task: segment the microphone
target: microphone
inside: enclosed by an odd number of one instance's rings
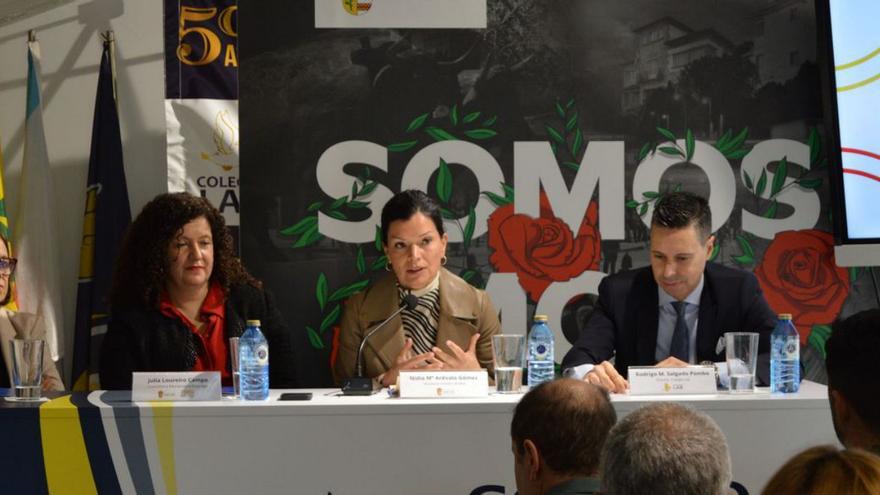
[[[343,395],[371,395],[377,392],[380,388],[375,380],[371,378],[363,376],[363,353],[365,345],[368,339],[405,309],[414,310],[418,305],[419,298],[411,293],[404,297],[399,308],[383,321],[365,334],[360,343],[357,355],[356,366],[356,376],[344,380],[342,388]]]

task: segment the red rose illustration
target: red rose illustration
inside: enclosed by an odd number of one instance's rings
[[[762,262],[755,272],[769,304],[776,312],[792,314],[794,324],[798,328],[802,344],[806,344],[813,324],[828,324],[836,318],[849,293],[850,283],[848,270],[836,266],[833,254],[834,243],[831,233],[813,230],[779,232],[765,252]]]
[[[496,209],[490,216],[488,222],[488,244],[494,251],[489,260],[498,272],[516,272],[521,287],[528,292],[533,301],[538,301],[546,288],[554,281],[566,281],[579,275],[587,270],[598,270],[600,257],[600,235],[597,227],[598,203],[591,201],[577,233],[573,234],[567,224],[554,216],[546,195],[542,192],[540,198],[540,219],[521,214],[514,214],[514,206],[510,204]]]

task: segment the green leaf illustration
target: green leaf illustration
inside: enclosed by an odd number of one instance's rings
[[[363,197],[368,195],[369,194],[378,186],[378,182],[374,181],[367,181],[363,188],[361,190],[359,194],[359,197]]]
[[[765,218],[775,218],[778,207],[778,202],[775,200],[773,200],[767,210],[766,210],[762,216]]]
[[[513,187],[503,182],[500,183],[505,193],[505,198],[506,198],[512,202],[514,201],[514,192],[515,192]]]
[[[383,239],[381,227],[377,225],[375,228],[375,235],[374,246],[377,252],[383,253]]]
[[[497,116],[494,116],[484,121],[482,125],[485,127],[490,127],[494,125],[497,120]]]
[[[464,117],[462,121],[465,123],[470,123],[474,121],[480,117],[481,113],[482,112],[476,111],[478,112],[473,112],[468,114]]]
[[[555,129],[549,125],[545,125],[545,128],[549,136],[555,141],[560,144],[564,144],[565,140],[563,136]]]
[[[643,161],[650,151],[651,149],[651,143],[645,143],[640,150],[638,154],[637,161],[639,162]]]
[[[413,140],[411,141],[401,142],[392,144],[387,146],[388,152],[401,152],[406,151],[418,144],[418,140]]]
[[[579,155],[584,144],[584,140],[582,131],[580,129],[576,129],[574,140],[571,146],[571,152],[573,157],[577,157]]]
[[[578,114],[576,111],[569,119],[566,124],[565,129],[566,127],[566,132],[571,132],[577,125],[578,118]]]
[[[687,129],[686,133],[685,144],[685,161],[691,161],[695,150],[695,138],[693,133],[691,129]]]
[[[497,131],[490,129],[473,129],[463,132],[466,136],[472,139],[480,140],[487,139],[491,138],[497,135]]]
[[[716,242],[713,247],[713,248],[712,252],[709,257],[709,261],[713,261],[717,258],[720,251],[720,244]]]
[[[350,201],[347,206],[352,209],[360,209],[366,207],[370,203],[359,201]]]
[[[442,203],[447,203],[452,193],[452,180],[453,182],[451,171],[447,163],[441,157],[439,167],[438,176],[436,184],[436,192]]]
[[[448,132],[440,128],[436,127],[429,127],[424,130],[428,135],[437,141],[453,140],[457,140],[457,138]]]
[[[415,131],[422,127],[430,113],[424,113],[413,119],[407,128],[405,133],[410,133]]]
[[[657,192],[653,191],[646,191],[642,193],[642,196],[649,199],[654,199],[659,197],[661,195]]]
[[[319,209],[320,209],[323,204],[323,202],[319,201],[313,203],[309,205],[307,209],[309,212],[313,212]]]
[[[325,347],[322,339],[314,329],[309,326],[306,326],[307,334],[310,344],[310,345],[316,349],[324,349]]]
[[[350,197],[352,201],[356,198],[357,198],[358,192],[358,183],[359,182],[355,181],[352,183],[351,194],[350,192]]]
[[[477,274],[474,270],[470,270],[468,269],[460,273],[460,277],[464,280],[468,282]]]
[[[558,101],[555,105],[556,111],[558,115],[561,119],[564,119],[566,114],[565,109],[561,106],[559,102]]]
[[[754,185],[751,176],[749,175],[747,171],[743,170],[743,176],[745,184],[748,190],[750,190],[750,191],[754,189]]]
[[[738,150],[748,137],[748,127],[744,127],[737,136],[727,142],[721,151],[724,153],[728,151]]]
[[[332,210],[334,211],[330,211],[326,214],[336,219],[343,220],[347,220],[347,216],[343,213],[337,210]]]
[[[551,142],[551,148],[554,155],[554,156],[558,155],[558,143],[554,142]]]
[[[657,131],[663,136],[667,139],[674,143],[676,139],[674,135],[670,130],[660,127],[656,127]]]
[[[800,179],[795,182],[803,188],[814,190],[818,188],[822,185],[823,181],[821,178],[808,179]]]
[[[810,131],[808,137],[808,144],[810,152],[810,163],[811,165],[815,164],[820,155],[822,146],[821,141],[819,137],[817,129],[814,126]]]
[[[631,200],[626,201],[625,206],[629,208],[635,208],[639,207],[640,203],[638,201],[634,200],[631,199]]]
[[[751,265],[754,263],[754,259],[752,257],[745,255],[741,255],[743,256],[731,256],[731,260],[732,259],[737,263],[741,265]]]
[[[371,266],[371,270],[376,271],[380,269],[384,269],[384,268],[388,261],[387,256],[383,255],[381,256],[375,260]]]
[[[673,189],[673,192],[680,192],[682,189],[682,184],[678,183],[678,185],[677,183]]]
[[[749,150],[743,149],[738,149],[740,150],[731,151],[724,153],[724,156],[729,159],[740,159],[749,154]]]
[[[345,299],[366,287],[369,283],[369,279],[364,279],[340,288],[333,292],[329,297],[328,302],[332,302]]]
[[[851,284],[857,280],[859,273],[859,267],[851,267],[849,268],[849,272],[850,282]]]
[[[752,247],[749,241],[745,236],[741,235],[737,235],[736,238],[744,255],[750,258],[754,258],[754,252]]]
[[[818,350],[819,350],[824,360],[827,359],[826,350],[826,344],[832,333],[832,327],[828,325],[813,325],[811,328],[810,334],[808,338],[808,343]]]
[[[724,149],[727,143],[732,137],[732,132],[729,128],[718,140],[715,145],[716,149],[720,150]]]
[[[336,322],[340,315],[341,311],[341,305],[337,304],[323,319],[318,331],[322,334],[330,327]]]
[[[647,203],[642,203],[640,208],[639,209],[639,216],[643,216],[647,213],[648,209],[648,203],[646,202]]]
[[[335,210],[337,209],[348,201],[348,195],[343,195],[345,196],[341,196],[334,201],[329,207],[330,210]]]
[[[362,246],[359,246],[356,259],[356,267],[359,273],[364,274],[366,270],[366,263],[364,255]]]
[[[447,219],[453,220],[457,218],[456,214],[454,213],[450,210],[446,208],[441,207],[440,209],[442,218]]]
[[[666,146],[664,147],[660,147],[659,150],[660,151],[665,154],[678,156],[684,158],[685,155],[678,149],[679,148]]]
[[[566,109],[571,109],[575,103],[575,99],[574,98],[570,98],[568,102],[566,104]]]
[[[318,227],[316,223],[300,236],[298,240],[294,243],[293,247],[296,248],[306,247],[307,246],[316,243],[322,236],[318,231]]]
[[[490,191],[484,191],[480,193],[484,195],[497,206],[503,206],[511,203],[511,201],[506,198],[499,195]]]
[[[450,113],[450,120],[453,126],[457,126],[459,120],[458,109],[457,105],[454,105]]]
[[[313,227],[316,227],[318,219],[316,215],[312,216],[305,217],[298,222],[294,225],[290,227],[281,230],[280,233],[281,235],[288,236],[295,235],[303,233],[307,231]]]
[[[463,242],[465,247],[468,247],[472,239],[475,230],[475,226],[476,218],[475,210],[472,206],[469,210],[467,222],[465,228],[463,232]]]
[[[767,168],[763,169],[758,181],[755,191],[756,195],[760,197],[766,189],[767,181],[767,173],[766,169]]]
[[[566,167],[575,171],[579,171],[580,165],[576,163],[568,161],[562,163],[562,165]]]
[[[775,196],[782,188],[785,182],[787,174],[787,157],[783,157],[779,162],[777,166],[771,187],[771,191],[770,193],[771,197]]]
[[[316,283],[316,298],[318,302],[320,308],[323,313],[325,304],[327,299],[328,293],[328,289],[327,280],[325,274],[321,272]]]

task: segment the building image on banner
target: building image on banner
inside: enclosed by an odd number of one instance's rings
[[[168,191],[173,192],[185,191],[205,197],[220,210],[237,240],[240,209],[238,184],[239,163],[237,19],[237,0],[165,0],[165,28],[167,157]]]
[[[835,266],[815,38],[813,2],[744,0],[730,2],[490,0],[461,1],[469,8],[485,10],[485,26],[450,15],[434,26],[428,13],[382,13],[380,0],[355,17],[341,3],[316,1],[297,11],[280,1],[243,6],[242,29],[249,42],[242,53],[241,93],[243,154],[249,163],[243,172],[242,255],[247,266],[275,294],[289,324],[300,337],[299,374],[304,386],[328,385],[344,301],[383,273],[386,261],[378,228],[382,205],[397,192],[411,188],[424,190],[441,204],[449,241],[447,269],[490,294],[506,333],[524,333],[533,313],[547,314],[556,336],[556,356],[563,356],[590,315],[601,278],[608,274],[649,264],[649,219],[656,201],[669,191],[686,190],[708,197],[713,216],[712,229],[718,239],[712,260],[755,272],[774,311],[793,314],[802,339],[808,378],[824,380],[824,344],[834,319],[874,304],[876,293],[866,269]]]

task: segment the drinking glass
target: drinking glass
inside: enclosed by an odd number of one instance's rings
[[[45,344],[44,340],[14,339],[12,343],[13,375],[14,396],[17,400],[26,401],[40,401],[43,369],[43,356]]]
[[[502,334],[492,336],[496,391],[500,393],[519,393],[522,382],[522,374],[525,358],[525,337],[521,335],[513,335]]]
[[[729,390],[734,393],[747,392],[754,392],[755,376],[757,361],[759,333],[749,332],[728,332],[724,334],[726,346],[726,359],[730,384]]]

